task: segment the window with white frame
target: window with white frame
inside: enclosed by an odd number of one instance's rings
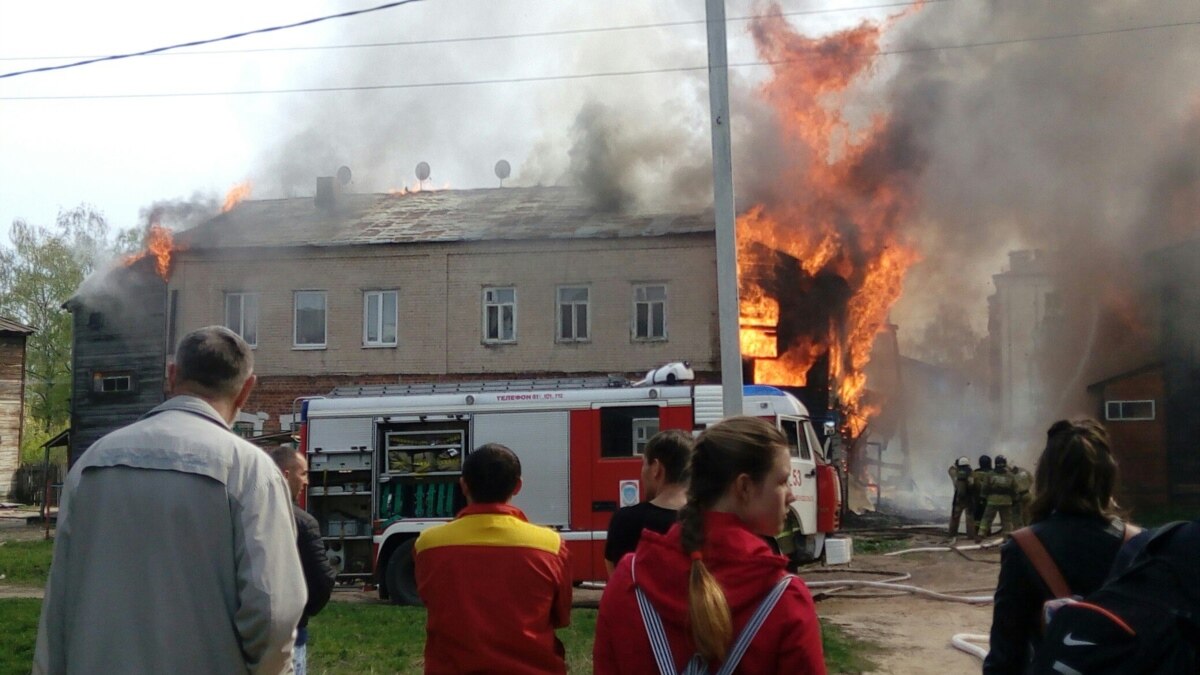
[[[558,326],[557,339],[561,342],[578,342],[590,340],[589,291],[589,287],[558,287],[557,292],[557,304]]]
[[[1106,402],[1106,419],[1124,421],[1147,421],[1155,419],[1155,400],[1115,400]]]
[[[389,291],[370,291],[364,292],[364,325],[363,342],[365,346],[397,346],[398,300],[398,292],[394,290]]]
[[[110,373],[95,372],[92,376],[93,382],[93,394],[125,394],[134,392],[136,388],[136,382],[134,374],[130,372]]]
[[[512,287],[496,287],[483,289],[483,334],[484,342],[491,343],[516,342],[517,337],[516,328],[517,314],[517,302],[516,289]]]
[[[252,347],[257,347],[258,310],[259,298],[257,293],[242,293],[225,293],[225,326],[240,336]]]
[[[636,340],[665,340],[667,336],[666,327],[666,285],[639,285],[634,288],[634,318],[633,335]]]
[[[326,291],[296,291],[294,295],[294,348],[325,348],[327,339],[327,322]]]

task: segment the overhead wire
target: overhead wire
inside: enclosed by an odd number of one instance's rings
[[[328,93],[354,91],[374,91],[506,84],[636,76],[655,74],[692,72],[707,70],[707,65],[687,66],[536,76],[447,81],[320,87],[308,87],[268,90],[239,90],[217,91],[43,96],[0,96],[0,100],[75,100],[173,98],[313,93]],[[927,45],[878,51],[876,56],[889,56],[990,47],[1117,34],[1200,25],[1200,20],[1101,30],[947,45]],[[783,65],[805,62],[806,58],[730,63],[729,68],[742,68]]]
[[[65,64],[16,71],[0,74],[0,79],[10,78],[22,75],[68,69],[103,62],[147,56],[172,50],[221,42],[259,34],[263,34],[311,25],[335,19],[344,18],[375,12],[423,1],[425,0],[396,0],[378,6],[323,16],[296,22],[236,33],[216,38],[199,40],[140,51],[92,58]]]
[[[214,55],[371,48],[461,43],[561,36],[699,25],[707,24],[706,18],[649,23],[553,30],[546,31],[379,42],[332,45],[309,45],[218,50],[192,50],[184,52],[165,51],[176,47],[165,48],[144,53],[148,56],[175,56]],[[955,2],[960,0],[906,0],[882,4],[789,11],[767,14],[755,14],[726,18],[727,23],[765,19],[885,9]],[[61,55],[57,56],[0,57],[0,61],[24,61],[99,58],[99,55]]]

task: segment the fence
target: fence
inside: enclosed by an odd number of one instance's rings
[[[43,494],[48,482],[52,485],[62,483],[63,469],[59,465],[51,463],[48,467],[49,473],[49,480],[47,480],[46,465],[40,462],[34,463],[24,463],[20,465],[14,474],[9,497],[11,501],[27,504],[43,504]],[[57,504],[56,493],[52,491],[51,496],[51,502]]]

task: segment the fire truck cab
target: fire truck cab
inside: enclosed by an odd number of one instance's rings
[[[557,529],[570,548],[575,582],[605,579],[603,552],[609,518],[617,508],[641,501],[639,479],[644,445],[658,430],[681,429],[697,433],[723,416],[721,386],[668,384],[632,387],[622,381],[605,380],[597,382],[527,381],[523,384],[419,385],[357,388],[302,402],[300,440],[310,462],[310,483],[305,506],[318,519],[329,555],[342,580],[377,584],[381,596],[402,604],[418,604],[412,554],[415,537],[424,529],[449,520],[466,504],[458,483],[464,456],[483,443],[502,443],[521,458],[524,488],[513,501],[534,522]],[[799,561],[821,556],[825,534],[837,530],[842,495],[835,468],[827,462],[807,411],[797,398],[775,387],[752,385],[745,388],[744,413],[772,421],[787,435],[792,461],[791,487],[796,496],[785,530],[776,538],[781,551]]]

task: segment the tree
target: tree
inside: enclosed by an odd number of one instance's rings
[[[90,206],[82,204],[74,209],[60,212],[53,227],[36,226],[19,219],[14,221],[10,233],[11,247],[0,246],[0,313],[32,326],[38,331],[28,339],[26,362],[26,413],[38,426],[28,434],[31,438],[44,437],[65,427],[69,422],[72,375],[71,369],[72,317],[62,306],[99,263],[111,255],[108,224],[103,215]]]

